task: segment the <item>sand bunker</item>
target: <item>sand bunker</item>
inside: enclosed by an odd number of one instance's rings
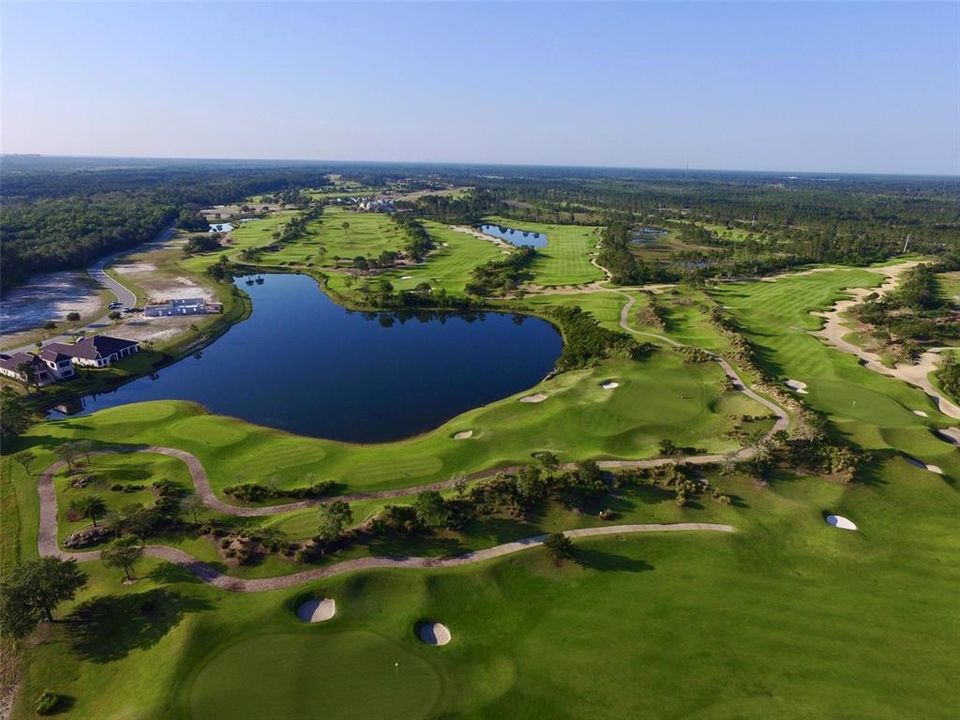
[[[460,431],[453,435],[453,439],[458,440],[463,440],[471,438],[473,435],[473,430],[466,430],[464,431]]]
[[[798,394],[808,394],[807,388],[807,384],[801,381],[796,380],[792,379],[788,379],[785,383],[787,387],[788,387],[794,391]]]
[[[520,403],[538,403],[542,402],[548,398],[547,394],[541,393],[538,393],[520,398]]]
[[[607,381],[601,384],[602,389],[607,390],[612,390],[619,387],[619,383],[615,381]]]
[[[845,517],[837,515],[827,515],[825,519],[828,524],[834,527],[841,529],[854,531],[858,529],[854,523]]]
[[[297,610],[297,616],[301,621],[313,623],[326,621],[332,619],[336,612],[336,604],[334,599],[330,598],[324,598],[322,599],[311,599],[303,603]]]
[[[936,430],[937,435],[946,441],[958,446],[960,446],[960,427],[951,427],[947,428],[941,428]]]
[[[451,634],[448,628],[444,625],[440,623],[423,623],[418,630],[418,635],[421,641],[429,645],[440,646],[448,644],[451,639]]]
[[[413,276],[405,275],[400,277],[400,280],[408,280],[413,279]]]
[[[904,455],[907,462],[914,466],[928,471],[933,473],[942,475],[943,473],[942,469],[938,466],[925,463],[922,461],[910,456]]]
[[[914,410],[913,413],[918,416],[923,417],[928,417],[928,413],[924,411],[920,410]]]

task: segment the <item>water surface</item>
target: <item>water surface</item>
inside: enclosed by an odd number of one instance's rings
[[[478,227],[483,233],[503,240],[517,246],[542,247],[546,246],[548,238],[546,234],[507,227],[507,226],[492,224],[483,224]]]
[[[261,276],[262,284],[243,277],[236,282],[253,298],[252,317],[235,326],[196,357],[188,357],[150,377],[140,378],[112,392],[84,399],[83,413],[145,400],[176,399],[197,401],[213,411],[305,435],[355,442],[385,442],[424,432],[463,412],[523,390],[537,383],[551,370],[562,348],[560,336],[550,324],[538,319],[491,312],[468,315],[427,313],[419,317],[351,312],[331,301],[308,276],[273,274]]]

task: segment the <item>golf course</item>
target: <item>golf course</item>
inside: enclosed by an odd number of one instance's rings
[[[361,213],[333,203],[312,214],[281,208],[238,225],[218,251],[173,258],[193,277],[207,277],[214,265],[232,270],[217,293],[250,303],[253,312],[199,354],[179,361],[217,373],[217,342],[241,358],[227,382],[241,410],[218,415],[192,395],[215,381],[178,381],[177,364],[121,388],[111,404],[37,419],[3,449],[2,536],[6,564],[77,560],[83,583],[14,652],[21,666],[12,718],[34,717],[34,699],[49,692],[59,713],[72,718],[502,718],[952,718],[958,701],[960,541],[956,531],[960,454],[950,438],[959,421],[940,411],[939,395],[874,369],[817,335],[832,308],[855,291],[871,292],[922,255],[858,267],[822,263],[772,275],[707,282],[620,283],[603,263],[606,226],[547,223],[490,213],[483,221],[547,237],[522,267],[509,265],[525,252],[472,226],[425,219],[421,235],[382,212]],[[333,413],[342,396],[312,384],[313,369],[344,386],[388,380],[354,408],[363,422],[377,423],[378,406],[413,417],[417,403],[438,403],[427,383],[413,400],[402,394],[406,374],[426,366],[420,355],[402,373],[384,359],[361,368],[352,328],[306,352],[310,365],[276,365],[278,354],[243,351],[297,346],[292,335],[240,335],[260,323],[272,332],[293,316],[299,332],[331,320],[313,313],[307,293],[322,293],[356,313],[394,336],[403,323],[465,323],[463,333],[435,335],[430,351],[458,383],[481,382],[457,371],[457,353],[484,351],[475,336],[483,313],[551,326],[564,345],[532,384],[393,441],[347,441],[283,430],[296,395],[310,397],[309,413]],[[147,401],[123,400],[139,383],[177,395]],[[268,373],[275,403],[247,407]],[[501,338],[491,364],[508,374],[511,352]],[[309,276],[313,281],[284,285],[285,273]],[[514,273],[510,292],[496,290],[505,273]],[[401,343],[394,355],[424,351]]]

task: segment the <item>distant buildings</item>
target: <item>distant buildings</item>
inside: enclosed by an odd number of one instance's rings
[[[145,305],[143,315],[147,317],[159,317],[219,313],[223,311],[222,303],[216,302],[209,302],[202,298],[188,298],[186,299],[173,299],[158,303]]]
[[[77,375],[76,366],[97,367],[106,367],[126,356],[127,357],[139,351],[139,344],[135,341],[120,339],[102,335],[87,337],[73,344],[59,343],[52,343],[40,349],[38,353],[28,353],[0,354],[0,374],[24,382],[28,382],[38,386],[69,379]]]

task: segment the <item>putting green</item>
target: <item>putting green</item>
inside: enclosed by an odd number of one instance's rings
[[[231,646],[214,657],[200,672],[192,688],[191,707],[194,720],[216,720],[227,717],[237,720],[272,717],[290,720],[325,718],[377,719],[386,718],[426,718],[440,697],[441,679],[426,661],[379,635],[357,631],[335,634],[322,633],[280,634],[254,637]]]

